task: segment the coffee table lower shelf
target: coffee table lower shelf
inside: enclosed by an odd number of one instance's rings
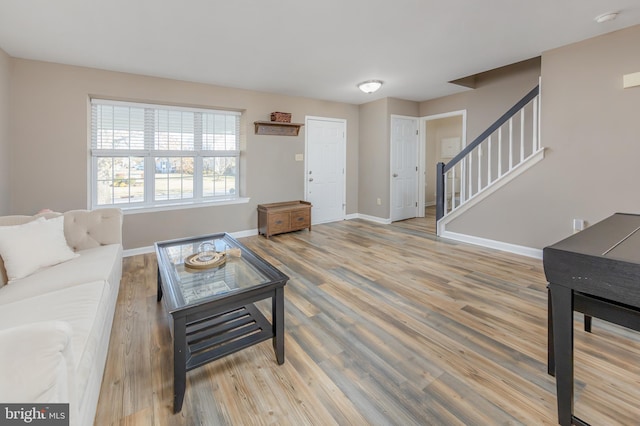
[[[173,324],[174,368],[174,413],[181,412],[186,386],[186,372],[218,359],[266,340],[272,339],[277,363],[281,365],[285,362],[284,349],[284,282],[266,291],[257,291],[233,297],[221,305],[207,308],[207,304],[191,311],[187,310],[172,313]],[[272,299],[272,322],[269,322],[253,303],[266,298]],[[162,298],[160,281],[158,299]]]
[[[186,342],[189,355],[186,361],[186,370],[189,371],[217,359],[274,337],[271,324],[253,304],[249,304],[239,307],[238,309],[195,322],[186,325]]]

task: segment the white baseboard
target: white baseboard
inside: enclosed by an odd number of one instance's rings
[[[525,256],[538,259],[542,259],[543,250],[539,249],[507,243],[459,233],[448,231],[443,231],[440,237],[471,244],[503,251]]]
[[[389,218],[381,218],[373,216],[362,214],[355,214],[349,219],[361,219],[381,224],[383,224],[387,225],[392,223],[391,219]]]
[[[233,232],[229,233],[232,237],[237,238],[241,238],[253,236],[258,235],[258,228],[254,229],[242,231]]]
[[[425,202],[425,207],[429,207],[437,205],[436,204],[436,202],[434,201],[430,202]]]
[[[542,259],[542,250],[483,238],[444,230],[439,237],[499,250],[529,257],[538,259]],[[363,214],[350,214],[345,217],[345,220],[360,219],[366,220],[377,223],[387,225],[392,223],[391,220]],[[153,253],[155,249],[154,246],[147,246],[138,248],[128,249],[123,251],[123,256],[127,257],[149,253]],[[258,229],[250,229],[252,230],[238,231],[229,234],[235,238],[240,238],[258,235]]]
[[[154,246],[145,246],[147,247],[142,247],[131,249],[129,249],[123,250],[123,257],[128,257],[132,256],[145,254],[149,253],[153,253],[155,250]]]
[[[142,247],[130,249],[123,250],[123,257],[128,257],[132,256],[145,254],[152,253],[156,250],[154,246],[145,246],[147,247]],[[253,236],[258,235],[258,229],[247,230],[228,233],[233,237],[236,238],[241,238]]]
[[[545,148],[543,147],[534,153],[525,160],[492,184],[473,196],[468,202],[457,208],[437,221],[437,235],[440,237],[508,252],[538,259],[542,259],[542,250],[473,236],[449,231],[446,230],[447,225],[455,219],[474,207],[478,203],[489,196],[536,164],[544,158]]]
[[[472,208],[481,201],[488,197],[529,169],[539,162],[544,159],[545,149],[543,146],[536,152],[532,154],[523,162],[514,167],[513,169],[494,182],[477,193],[463,205],[450,212],[438,221],[438,235],[440,235],[446,225]]]

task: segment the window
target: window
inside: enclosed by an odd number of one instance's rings
[[[123,208],[140,208],[179,204],[192,204],[237,199],[239,179],[239,145],[240,113],[236,112],[161,106],[91,99],[91,191],[92,207],[117,206]]]

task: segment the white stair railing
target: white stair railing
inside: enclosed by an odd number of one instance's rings
[[[436,209],[437,220],[439,220],[467,203],[509,174],[513,170],[533,156],[541,149],[540,139],[540,104],[539,86],[536,86],[523,98],[447,164],[439,163],[437,168]]]

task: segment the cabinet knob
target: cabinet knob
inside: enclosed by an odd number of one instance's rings
[[[312,182],[314,179],[313,178],[309,178],[309,182]]]
[[[394,178],[399,176],[398,175],[397,173],[396,173],[395,173],[392,175]]]

